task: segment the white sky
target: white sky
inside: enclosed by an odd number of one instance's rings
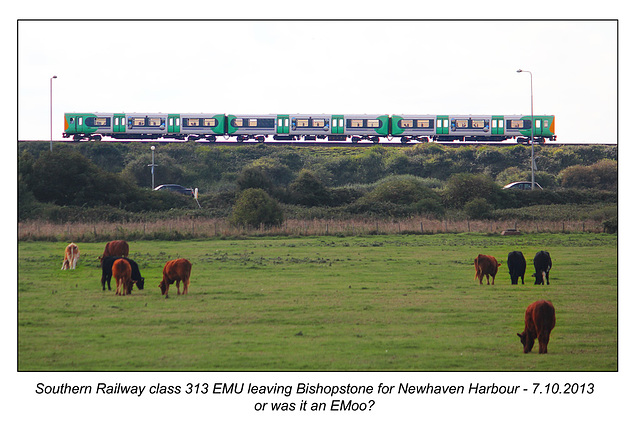
[[[152,21],[118,22],[22,21],[18,24],[18,101],[19,139],[49,139],[49,78],[58,75],[53,82],[53,139],[62,137],[64,112],[81,112],[348,113],[393,114],[399,113],[450,114],[530,114],[530,74],[515,72],[520,68],[533,72],[534,114],[555,114],[558,142],[617,142],[617,23],[613,21],[422,21],[348,22]]]

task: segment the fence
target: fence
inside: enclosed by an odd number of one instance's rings
[[[322,235],[345,236],[360,235],[427,234],[473,232],[484,233],[500,233],[506,230],[515,229],[523,233],[557,233],[590,232],[599,233],[604,231],[602,222],[593,220],[577,221],[451,220],[443,220],[418,217],[400,220],[328,220],[324,219],[304,220],[293,219],[285,221],[282,226],[256,229],[247,229],[230,225],[225,219],[183,219],[161,220],[152,222],[104,223],[75,223],[57,224],[39,221],[18,223],[18,240],[72,241],[79,242],[103,241],[119,239],[130,240],[168,240],[222,238],[229,238],[245,236],[307,236]]]

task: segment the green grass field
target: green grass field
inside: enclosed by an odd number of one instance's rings
[[[98,258],[105,243],[79,243],[81,257],[76,271],[60,271],[65,243],[19,242],[18,325],[18,369],[25,371],[343,371],[617,371],[617,236],[598,234],[548,234],[513,236],[466,234],[349,237],[269,238],[172,242],[158,241],[131,241],[130,257],[138,262],[146,282],[145,289],[123,298],[101,288]],[[531,354],[524,354],[516,333],[523,331],[525,307],[541,297],[552,301],[556,308],[557,324],[551,335],[548,354],[539,356],[537,342]],[[190,294],[177,296],[174,284],[168,299],[163,298],[158,287],[165,261],[180,257],[188,258],[193,264]],[[480,253],[493,255],[502,263],[494,286],[480,285],[474,278],[473,259]],[[526,285],[511,285],[506,264],[507,252],[518,249],[524,253],[528,263]],[[553,257],[550,286],[533,286],[533,255],[543,248]]]

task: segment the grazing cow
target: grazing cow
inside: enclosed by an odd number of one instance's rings
[[[518,283],[518,279],[521,278],[523,285],[526,268],[526,261],[522,252],[520,251],[511,251],[508,255],[507,263],[512,284],[515,285]]]
[[[65,254],[61,270],[75,269],[77,262],[79,258],[79,250],[77,245],[71,242],[65,249]]]
[[[538,338],[539,348],[539,354],[547,353],[547,348],[550,337],[550,332],[554,327],[556,322],[555,313],[555,309],[553,305],[550,301],[540,300],[529,305],[526,310],[525,315],[525,328],[522,334],[516,334],[519,336],[524,349],[524,353],[530,352],[534,344],[535,339]]]
[[[497,275],[498,268],[501,264],[498,263],[495,257],[488,255],[479,254],[475,259],[474,262],[476,273],[475,278],[480,278],[480,284],[482,284],[483,278],[485,276],[487,276],[487,284],[489,284],[489,276],[493,277],[492,278],[492,285],[494,284],[496,273]]]
[[[167,298],[169,297],[169,287],[175,280],[177,289],[177,294],[180,295],[180,281],[183,281],[183,295],[187,294],[188,289],[190,282],[190,276],[192,264],[187,259],[181,258],[182,259],[171,260],[166,263],[163,270],[163,278],[159,286],[163,295]]]
[[[550,255],[547,251],[539,251],[535,256],[533,261],[535,270],[535,275],[534,273],[535,281],[534,285],[544,284],[545,276],[547,285],[549,285],[549,273],[552,266],[552,263]]]
[[[132,271],[131,266],[127,260],[123,258],[117,258],[113,263],[112,270],[112,274],[116,282],[116,295],[126,295],[131,293],[132,285],[131,277]]]
[[[103,255],[99,258],[102,266],[103,259],[109,256],[115,256],[128,257],[129,253],[129,246],[127,242],[123,240],[116,240],[107,243],[104,250]]]
[[[124,259],[130,264],[131,268],[131,280],[136,283],[137,288],[140,290],[144,289],[144,278],[142,277],[137,263],[129,258],[111,256],[103,259],[102,270],[102,276],[101,281],[103,292],[105,289],[105,282],[108,286],[108,289],[111,290],[110,283],[112,276],[112,267],[114,263],[117,259]]]

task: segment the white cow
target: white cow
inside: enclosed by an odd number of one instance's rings
[[[75,269],[77,262],[79,258],[79,252],[78,247],[75,243],[70,243],[65,249],[65,255],[61,270]]]

